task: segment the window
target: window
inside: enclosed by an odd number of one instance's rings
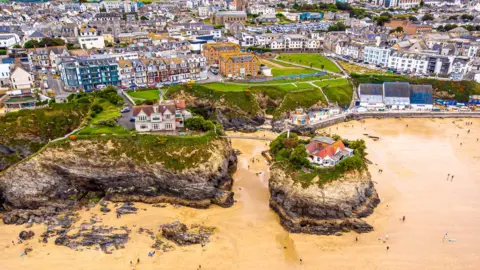
[[[166,123],[165,125],[165,129],[172,129],[172,127],[173,127],[171,123]]]

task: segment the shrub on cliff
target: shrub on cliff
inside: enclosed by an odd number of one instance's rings
[[[206,120],[202,117],[191,117],[193,118],[186,119],[185,122],[185,128],[196,131],[203,131],[207,132],[208,131],[212,131],[216,130],[218,135],[219,134],[223,134],[223,129],[221,125],[216,122],[210,120]]]

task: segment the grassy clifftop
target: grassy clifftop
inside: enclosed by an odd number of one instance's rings
[[[79,136],[73,141],[69,139],[56,142],[51,144],[49,148],[64,149],[76,149],[76,153],[82,154],[84,158],[88,158],[94,155],[101,155],[113,161],[117,161],[125,157],[133,161],[138,164],[145,164],[162,163],[165,168],[177,171],[194,168],[206,162],[210,159],[215,148],[221,145],[226,146],[226,140],[219,137],[213,132],[209,132],[202,135],[196,136],[170,136],[139,134],[131,135]]]
[[[326,104],[326,100],[322,93],[311,85],[302,83],[295,85],[291,84],[271,85],[257,85],[253,84],[247,85],[214,83],[212,84],[195,84],[191,86],[183,85],[172,87],[167,91],[168,98],[174,98],[180,96],[184,93],[201,99],[205,99],[217,104],[224,106],[246,116],[251,116],[260,114],[264,111],[278,117],[283,113],[294,109],[298,107],[308,108],[317,103]]]
[[[23,110],[6,114],[5,116],[0,118],[0,171],[8,167],[16,162],[37,151],[50,140],[61,137],[77,128],[83,120],[89,109],[88,104],[75,104],[67,103],[65,104],[53,104],[48,108],[33,110]]]

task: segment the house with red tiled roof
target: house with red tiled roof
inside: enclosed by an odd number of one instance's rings
[[[142,132],[173,130],[184,127],[184,121],[192,116],[190,112],[187,111],[184,100],[161,100],[158,104],[150,105],[134,106],[133,111],[133,116],[135,119],[135,127],[137,131]]]
[[[325,167],[329,167],[334,166],[340,162],[340,161],[353,155],[353,150],[345,146],[341,140],[336,141],[329,137],[316,137],[311,139],[309,144],[307,146],[307,152],[311,163],[319,165]]]

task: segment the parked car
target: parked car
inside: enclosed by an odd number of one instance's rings
[[[124,107],[121,111],[121,113],[123,113],[130,112],[130,108],[128,107]]]
[[[135,117],[130,117],[130,122],[135,122]]]

